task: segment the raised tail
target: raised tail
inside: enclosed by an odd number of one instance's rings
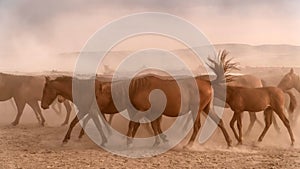
[[[297,105],[297,103],[295,95],[290,91],[285,91],[285,93],[287,93],[289,95],[290,99],[289,110],[288,108],[289,113],[293,113]]]

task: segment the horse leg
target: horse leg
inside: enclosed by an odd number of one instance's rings
[[[193,144],[197,134],[198,134],[200,127],[201,127],[200,114],[202,110],[200,109],[198,110],[200,110],[195,116],[193,112],[192,111],[193,117],[194,120],[195,118],[193,128],[193,132],[191,137],[188,143],[184,148],[191,147]]]
[[[79,121],[80,120],[87,114],[85,113],[83,113],[79,112],[74,118],[70,124],[70,125],[66,134],[63,140],[63,143],[67,143],[70,138],[70,137],[72,130],[74,127]]]
[[[258,140],[260,142],[262,141],[267,131],[272,123],[272,115],[273,117],[272,112],[273,112],[271,108],[268,108],[264,110],[265,122],[265,127]]]
[[[157,119],[151,122],[151,124],[152,128],[154,132],[155,140],[155,144],[154,142],[153,147],[155,147],[159,145],[160,144],[159,133],[159,128],[158,130],[159,126],[159,119]]]
[[[105,144],[106,142],[107,144],[107,140],[106,136],[105,136],[103,131],[101,125],[100,119],[98,117],[98,113],[94,113],[92,112],[88,114],[90,114],[92,113],[92,119],[97,128],[100,135],[102,139],[101,145],[104,146]],[[106,125],[104,121],[103,123],[105,125]],[[101,113],[100,116],[102,115]]]
[[[245,136],[248,136],[250,133],[253,127],[255,122],[257,119],[256,113],[254,112],[248,112],[249,114],[250,119],[250,123],[246,131]]]
[[[25,102],[23,99],[16,99],[14,98],[17,108],[17,115],[15,119],[11,124],[14,126],[16,126],[19,122],[20,118],[22,114],[26,103]]]
[[[28,103],[35,113],[36,114],[38,114],[41,118],[41,125],[44,126],[45,120],[42,114],[41,110],[37,101],[32,101],[34,102],[30,102]]]
[[[287,129],[289,133],[291,141],[291,144],[293,147],[295,139],[294,138],[293,133],[291,129],[289,121],[286,117],[283,112],[283,108],[275,110],[274,110],[282,121]]]
[[[112,119],[113,121],[114,114],[110,114],[109,117],[108,123],[111,125],[112,123]]]
[[[85,132],[84,131],[85,128],[88,122],[91,118],[89,114],[84,118],[81,130],[79,135],[78,138],[81,139]]]
[[[234,124],[237,119],[237,113],[234,113],[232,118],[230,122],[230,126],[233,132],[236,139],[239,140],[239,137],[234,127]]]
[[[209,113],[210,107],[208,106],[204,109],[204,113],[208,115],[217,125],[218,123],[218,127],[221,129],[226,141],[228,146],[230,147],[232,143],[232,141],[226,129],[225,129],[223,121],[213,112]]]
[[[183,127],[183,131],[187,131],[186,130],[188,127],[189,122],[192,121],[192,115],[190,115],[189,113],[187,114],[188,116],[186,120]]]
[[[243,144],[242,141],[243,143],[242,130],[242,113],[238,113],[237,116],[237,125],[239,132],[238,145],[242,145]]]
[[[66,109],[67,113],[65,119],[65,120],[61,125],[63,126],[68,124],[70,116],[70,114],[72,110],[70,103],[68,101],[64,101],[63,103]]]
[[[274,127],[278,134],[279,133],[281,132],[280,129],[280,128],[278,124],[275,116],[272,116],[273,124],[274,122]]]
[[[162,117],[161,115],[158,119],[157,124],[158,128],[158,132],[160,137],[163,141],[164,143],[168,142],[167,136],[162,132],[161,125]]]
[[[133,137],[135,136],[136,132],[140,125],[141,124],[134,121],[130,121],[129,123],[127,135],[127,146],[129,146],[132,142]]]

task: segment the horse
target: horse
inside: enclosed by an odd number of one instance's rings
[[[192,110],[194,122],[193,129],[193,133],[188,143],[185,147],[189,147],[193,145],[196,136],[201,126],[200,121],[200,114],[202,111],[206,114],[210,116],[218,125],[221,129],[223,133],[226,140],[228,146],[231,146],[231,140],[223,124],[223,121],[214,113],[209,113],[210,108],[210,104],[212,100],[212,88],[210,82],[199,77],[197,78],[190,78],[178,79],[177,81],[173,79],[167,79],[161,76],[157,75],[149,75],[149,74],[142,77],[137,78],[130,81],[129,90],[129,98],[132,104],[137,111],[145,112],[150,115],[159,112],[161,107],[161,103],[162,101],[158,99],[154,99],[151,104],[148,98],[150,93],[155,89],[159,89],[165,94],[167,102],[162,114],[153,121],[151,121],[151,125],[154,131],[154,135],[159,135],[162,140],[166,137],[162,133],[160,126],[161,119],[161,115],[164,115],[170,117],[177,117],[185,114]],[[116,91],[112,91],[109,85],[102,84],[102,90],[101,88],[100,93],[101,98],[108,98],[115,93],[119,93],[118,89],[122,91],[122,87],[116,87]],[[135,121],[130,121],[128,133],[127,137],[134,137],[140,123]],[[156,137],[155,142],[153,146],[159,145],[160,141],[158,137]],[[192,83],[194,79],[197,85],[197,89],[193,89]],[[199,92],[200,99],[195,97],[195,92]],[[183,86],[179,88],[177,82],[180,81]],[[195,109],[195,105],[199,105],[199,109]],[[181,102],[183,103],[181,108]],[[125,85],[119,85],[122,86],[127,86]]]
[[[232,63],[231,59],[227,60],[228,52],[224,50],[221,52],[219,52],[218,62],[213,60],[214,59],[209,59],[211,63],[209,66],[215,73],[218,77],[211,83],[215,83],[215,92],[216,96],[222,100],[226,101],[234,112],[234,114],[230,122],[230,126],[234,134],[236,139],[238,140],[238,144],[242,144],[242,125],[241,114],[245,111],[255,112],[264,111],[265,121],[265,127],[263,131],[259,137],[258,142],[262,141],[267,131],[272,123],[272,115],[273,111],[277,114],[284,124],[288,131],[290,136],[291,141],[291,145],[293,145],[295,140],[293,134],[289,121],[286,117],[284,113],[284,108],[285,100],[284,93],[281,88],[275,87],[271,87],[251,88],[239,87],[226,85],[223,83],[227,80],[232,80],[231,76],[227,74],[232,70],[236,68],[236,63]],[[238,135],[234,127],[234,122],[237,121],[238,130],[240,131]],[[226,95],[219,93],[220,89],[226,89]]]
[[[25,106],[27,104],[33,109],[37,119],[41,125],[44,125],[45,121],[38,103],[38,101],[40,101],[42,97],[42,93],[44,82],[44,78],[41,76],[36,76],[16,75],[8,74],[4,73],[0,73],[0,91],[1,89],[0,97],[0,101],[5,101],[10,99],[13,98],[15,102],[17,109],[17,115],[15,119],[12,123],[12,125],[16,126],[19,122]]]
[[[59,96],[61,96],[66,99],[72,102],[75,100],[73,100],[72,87],[74,78],[69,76],[61,76],[63,77],[58,77],[52,80],[48,77],[45,78],[46,80],[44,85],[41,106],[44,109],[48,109],[49,107],[55,99]],[[75,103],[79,110],[76,117],[73,119],[69,126],[69,128],[63,140],[63,143],[67,143],[70,138],[70,137],[72,130],[77,123],[86,116],[90,115],[94,122],[100,134],[102,139],[102,143],[100,144],[104,145],[106,142],[107,144],[107,139],[103,132],[100,121],[99,121],[98,117],[95,116],[95,113],[90,113],[93,102],[91,99],[84,99],[83,102]],[[102,112],[106,112],[104,113],[111,114],[117,113],[119,112],[115,109],[110,107],[106,107],[104,108],[100,106],[99,107],[101,111]],[[90,98],[86,92],[82,90],[82,98]],[[84,80],[76,79],[74,80],[82,81],[87,83],[91,82],[88,80]],[[100,82],[101,81],[97,80],[95,82],[95,86],[98,86]],[[81,137],[84,133],[83,128],[80,133],[79,137]],[[97,103],[98,105],[98,100]]]
[[[294,70],[292,67],[289,72],[286,74],[284,76],[279,83],[277,87],[281,88],[283,91],[289,94],[292,102],[296,102],[296,100],[293,96],[292,98],[289,90],[293,88],[297,90],[300,94],[300,79],[299,75],[295,74]],[[297,113],[295,117],[294,118],[294,113],[289,112],[289,120],[291,121],[292,125],[295,125],[297,121],[299,113],[298,115]],[[296,105],[296,103],[293,104]]]
[[[237,86],[251,88],[263,87],[263,83],[261,79],[253,75],[247,74],[243,75],[232,75],[232,81],[228,82],[227,85],[232,86]],[[257,117],[255,113],[256,112],[249,112],[250,122],[245,135],[248,135],[252,129],[256,120],[262,127],[263,125],[263,124]],[[199,77],[206,80],[210,80],[208,75],[203,75]],[[189,116],[189,118],[188,118],[184,128],[186,128],[186,127],[188,123],[191,119],[193,117]],[[274,125],[277,130],[279,128],[274,117]],[[225,108],[230,108],[228,104],[226,104],[225,103]],[[224,106],[224,105],[220,105],[220,106]]]

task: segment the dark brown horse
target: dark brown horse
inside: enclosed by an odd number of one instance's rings
[[[166,103],[165,108],[161,114],[170,117],[177,117],[192,111],[194,122],[193,133],[188,144],[190,147],[193,143],[200,128],[200,113],[203,111],[211,117],[218,125],[221,129],[223,133],[226,140],[228,146],[231,146],[231,140],[225,128],[224,128],[222,120],[214,113],[209,113],[211,100],[212,100],[212,88],[210,82],[199,77],[195,78],[197,86],[195,90],[191,84],[194,78],[189,78],[181,79],[177,80],[182,82],[183,86],[180,89],[176,81],[176,80],[167,78],[155,75],[144,75],[146,76],[131,80],[129,88],[129,97],[132,104],[138,111],[149,113],[150,115],[162,111],[158,109],[161,109],[162,100],[158,99],[153,99],[150,104],[149,97],[150,93],[154,90],[157,89],[161,90],[165,95],[166,99]],[[151,122],[152,127],[154,131],[155,135],[161,135],[162,132],[160,128],[161,115],[158,118]],[[135,134],[140,124],[141,123],[130,121],[128,135],[130,137],[134,137]],[[103,84],[100,97],[107,98],[112,95],[111,90],[108,85]],[[154,145],[156,145],[160,142],[157,136]],[[196,97],[195,93],[199,92],[200,100]],[[198,109],[194,108],[199,105]],[[117,93],[117,91],[112,91]]]
[[[231,63],[231,60],[226,60],[226,56],[228,55],[228,52],[222,51],[219,56],[219,63],[211,59],[212,65],[210,66],[217,75],[217,79],[213,82],[220,85],[216,85],[215,93],[217,97],[221,99],[226,101],[234,112],[233,118],[231,120],[230,125],[239,144],[242,144],[242,119],[241,114],[245,111],[255,112],[264,111],[265,121],[265,127],[258,140],[260,142],[261,142],[272,122],[272,110],[276,113],[282,121],[286,127],[289,133],[292,146],[294,143],[294,137],[289,122],[284,113],[284,105],[285,101],[284,92],[280,88],[274,87],[250,88],[239,87],[231,86],[225,86],[224,80],[228,79],[231,80],[230,76],[228,76],[228,72],[236,67],[236,63]],[[217,92],[220,90],[226,88],[226,96],[225,96]],[[235,131],[234,123],[237,119],[239,134]],[[224,70],[224,74],[220,71],[220,70]],[[225,78],[223,77],[225,73]]]
[[[63,76],[61,77],[57,77],[56,79],[52,80],[51,81],[49,77],[46,77],[46,81],[44,84],[43,94],[42,98],[41,107],[44,109],[48,109],[49,107],[57,97],[57,96],[61,96],[64,98],[73,102],[73,95],[72,91],[73,81],[74,80],[78,82],[80,81],[81,82],[90,84],[90,80],[87,80],[73,79],[73,77],[67,76]],[[79,111],[76,116],[72,121],[67,132],[63,141],[65,144],[70,138],[70,137],[73,127],[90,112],[93,107],[94,103],[95,104],[93,99],[89,94],[84,91],[80,91],[82,99],[81,102],[75,103]],[[102,143],[100,144],[104,145],[107,141],[106,137],[103,132],[100,121],[97,114],[93,113],[90,113],[91,117],[95,124],[99,132],[102,139]],[[95,82],[95,86],[99,85],[97,79]]]
[[[43,125],[44,125],[45,120],[41,112],[41,110],[39,106],[38,101],[40,101],[42,97],[42,92],[44,84],[44,77],[40,76],[34,76],[16,75],[1,73],[0,74],[0,91],[1,89],[0,97],[0,101],[4,101],[13,98],[15,102],[17,109],[17,115],[15,119],[12,123],[12,125],[17,125],[23,112],[25,105],[28,104],[34,111],[39,122]],[[68,104],[70,103],[66,103],[64,104]]]

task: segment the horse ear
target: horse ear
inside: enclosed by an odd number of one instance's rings
[[[49,76],[45,76],[46,83],[47,82],[51,81],[50,80],[50,77]]]
[[[294,73],[294,69],[292,67],[290,70],[290,74],[293,74]]]

